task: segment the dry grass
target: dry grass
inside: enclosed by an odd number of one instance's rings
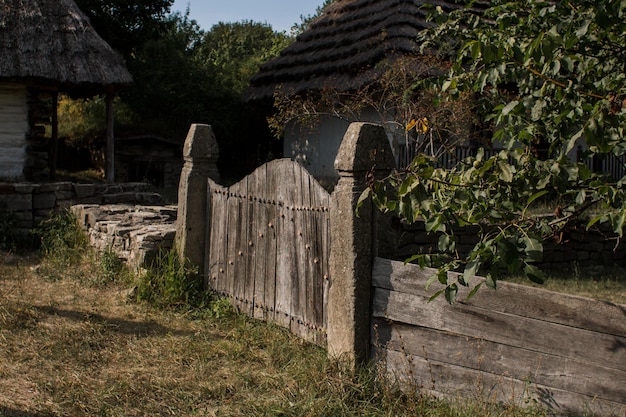
[[[222,302],[203,310],[160,310],[128,300],[127,284],[100,280],[101,269],[93,257],[84,257],[83,262],[66,269],[62,277],[50,273],[51,265],[35,256],[19,257],[0,252],[0,405],[0,416],[42,417],[61,416],[392,416],[400,415],[465,416],[483,415],[504,416],[520,415],[518,410],[490,405],[483,402],[445,402],[417,393],[405,395],[385,381],[380,381],[372,369],[363,369],[355,374],[328,360],[323,350],[304,343],[279,328],[247,319],[232,313]],[[540,416],[539,412],[523,412],[528,416]]]
[[[0,371],[0,415],[19,415],[18,411],[39,415],[122,415],[126,416],[151,415],[213,415],[221,412],[230,415],[244,415],[238,411],[252,387],[268,387],[253,394],[261,401],[272,401],[264,397],[263,392],[271,393],[271,388],[294,383],[276,371],[267,352],[258,346],[242,344],[233,332],[240,327],[221,329],[216,322],[170,312],[157,311],[145,306],[129,303],[122,288],[113,284],[105,287],[85,285],[85,281],[69,279],[46,280],[33,271],[33,263],[28,261],[18,266],[2,266],[0,320],[0,340],[6,349],[2,349]],[[289,337],[281,336],[285,343]],[[312,351],[314,356],[322,353]]]

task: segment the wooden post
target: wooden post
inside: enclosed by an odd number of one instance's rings
[[[328,299],[328,352],[331,357],[345,358],[353,363],[367,361],[369,357],[371,302],[371,278],[373,265],[376,215],[369,200],[360,208],[358,217],[355,210],[358,199],[366,187],[365,175],[374,168],[379,175],[387,175],[396,164],[383,126],[367,123],[352,123],[346,132],[335,162],[335,167],[340,177],[332,196],[330,223],[331,227],[330,284]]]
[[[109,184],[115,182],[115,160],[114,125],[114,110],[113,108],[114,94],[111,88],[108,88],[106,94],[105,100],[106,106],[106,120],[107,124],[106,131],[106,141],[105,170],[106,180]]]
[[[178,196],[178,210],[176,236],[176,246],[180,259],[187,261],[201,269],[204,265],[206,225],[208,221],[207,204],[207,178],[219,181],[219,174],[216,164],[219,153],[218,145],[211,126],[203,124],[193,124],[190,128],[183,149],[184,164],[181,173]]]
[[[51,138],[49,160],[50,177],[52,180],[56,179],[56,173],[58,157],[58,91],[54,90],[51,95],[52,103],[51,135]]]

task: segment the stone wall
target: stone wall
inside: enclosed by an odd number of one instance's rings
[[[140,206],[124,204],[114,204],[110,205],[75,205],[70,208],[88,234],[89,243],[100,252],[111,251],[135,270],[149,266],[153,263],[160,251],[166,251],[172,248],[176,232],[176,224],[177,210],[176,206]]]
[[[28,230],[34,228],[54,210],[68,208],[74,204],[117,204],[121,203],[153,205],[163,203],[160,195],[150,191],[149,185],[142,183],[112,184],[82,184],[67,182],[58,182],[56,183],[0,183],[0,210],[6,210],[13,214],[17,221],[16,228],[23,230]]]

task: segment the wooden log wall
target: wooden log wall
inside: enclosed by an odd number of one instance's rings
[[[328,289],[330,235],[329,224],[330,196],[302,166],[290,160],[277,160],[266,164],[238,183],[227,189],[208,179],[208,203],[207,250],[205,270],[209,286],[219,294],[230,299],[239,310],[251,317],[275,322],[308,341],[324,346],[326,342],[326,296]]]
[[[433,291],[427,292],[424,287],[433,270],[389,260],[376,258],[373,275],[374,296],[372,342],[388,374],[401,376],[402,382],[419,388],[449,395],[475,396],[479,394],[488,399],[521,406],[535,402],[558,415],[577,415],[587,413],[621,416],[626,414],[626,306],[599,301],[508,283],[499,283],[496,292],[484,287],[472,299],[466,300],[468,291],[459,294],[459,303],[449,306],[443,297],[428,303]],[[474,284],[482,279],[475,277]]]
[[[0,178],[8,179],[21,178],[23,174],[26,156],[26,135],[29,129],[28,120],[27,90],[24,86],[8,84],[0,84]]]

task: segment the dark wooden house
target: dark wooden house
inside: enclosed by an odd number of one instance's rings
[[[85,15],[72,0],[0,0],[0,179],[38,179],[54,177],[56,167],[58,130],[57,111],[58,93],[65,93],[75,98],[107,95],[107,121],[108,153],[113,154],[113,131],[112,104],[114,95],[117,90],[132,83],[132,77],[126,68],[122,57],[107,44],[96,32]],[[112,178],[112,158],[109,158],[108,175]]]

